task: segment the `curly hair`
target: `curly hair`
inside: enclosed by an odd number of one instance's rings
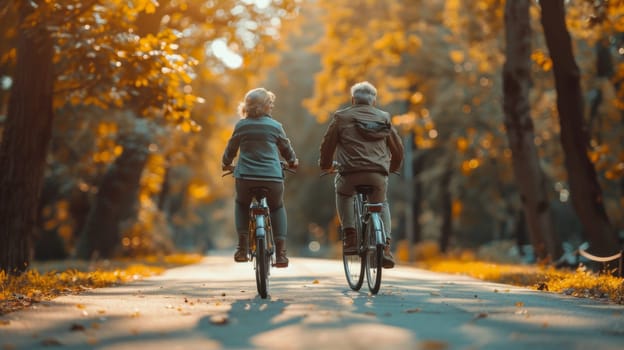
[[[264,88],[256,88],[247,92],[243,101],[238,105],[238,112],[241,117],[248,118],[257,118],[266,115],[270,112],[271,105],[275,100],[276,95],[272,92]]]

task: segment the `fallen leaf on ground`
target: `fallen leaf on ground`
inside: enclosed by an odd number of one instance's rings
[[[215,325],[224,325],[228,323],[229,321],[230,320],[226,317],[228,316],[221,315],[211,316],[210,322]]]
[[[73,331],[85,331],[85,327],[84,326],[80,324],[75,323],[71,325],[70,330]]]
[[[41,341],[41,344],[44,346],[59,346],[63,344],[58,340],[54,338],[46,338]]]
[[[474,320],[483,318],[487,318],[488,316],[488,314],[484,312],[478,314],[472,319]]]
[[[425,340],[420,343],[420,349],[427,350],[443,350],[449,348],[448,343],[444,342],[445,341],[431,340]]]
[[[421,311],[421,309],[419,308],[414,308],[412,309],[408,309],[403,312],[410,314],[408,313],[417,313]]]

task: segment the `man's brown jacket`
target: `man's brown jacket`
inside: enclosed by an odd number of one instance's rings
[[[370,105],[362,104],[355,104],[335,112],[331,120],[320,147],[320,157],[319,164],[321,169],[330,169],[335,155],[336,161],[341,165],[339,170],[342,175],[355,172],[378,172],[387,175],[400,169],[403,158],[403,146],[396,129],[392,127],[389,113]]]

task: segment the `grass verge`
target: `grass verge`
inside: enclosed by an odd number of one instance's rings
[[[73,260],[52,262],[33,263],[30,269],[19,276],[10,275],[0,270],[0,315],[28,307],[35,303],[45,300],[49,300],[62,295],[75,294],[86,290],[116,285],[163,273],[168,268],[196,263],[200,261],[203,256],[195,254],[176,254],[159,257],[153,256],[136,259],[105,260],[93,262]]]
[[[620,304],[624,304],[624,278],[603,274],[599,274],[588,270],[582,266],[575,270],[561,269],[556,269],[552,267],[533,265],[521,265],[494,263],[455,258],[433,258],[419,261],[417,266],[432,271],[465,275],[488,281],[525,287],[579,297],[606,300]]]

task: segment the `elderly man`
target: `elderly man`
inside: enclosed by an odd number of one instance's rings
[[[353,197],[356,193],[355,185],[373,185],[374,191],[368,196],[371,203],[384,203],[382,216],[388,239],[384,253],[384,268],[392,268],[396,264],[390,248],[391,232],[391,216],[386,196],[389,173],[399,171],[403,158],[403,146],[397,131],[391,124],[390,114],[376,107],[377,89],[367,81],[355,84],[351,88],[351,106],[336,111],[333,115],[320,147],[320,168],[324,171],[333,170],[334,158],[338,165],[338,174],[335,179],[336,205],[344,236],[344,252],[357,251],[357,238],[354,223]]]

